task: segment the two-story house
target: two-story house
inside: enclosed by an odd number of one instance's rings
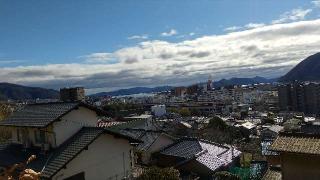
[[[133,166],[132,143],[139,142],[128,136],[103,128],[95,127],[97,126],[99,110],[92,106],[79,102],[55,102],[57,103],[34,104],[27,105],[13,113],[10,117],[0,123],[0,126],[6,126],[11,132],[12,138],[6,143],[1,145],[0,150],[0,167],[7,167],[19,162],[25,161],[31,155],[36,155],[37,159],[27,166],[41,173],[41,179],[80,179],[98,179],[121,179],[129,176]]]

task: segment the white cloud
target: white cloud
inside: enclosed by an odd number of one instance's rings
[[[279,19],[275,20],[272,21],[272,24],[276,24],[288,22],[302,20],[304,20],[307,15],[312,12],[312,9],[305,9],[297,8],[299,9],[294,9],[290,11],[286,12],[281,15]]]
[[[7,59],[3,60],[5,59],[0,59],[0,64],[8,64],[19,63],[26,62],[23,60],[17,60]]]
[[[249,29],[262,27],[266,25],[263,23],[248,23],[250,24],[247,24],[246,23],[245,28]]]
[[[91,63],[106,63],[114,59],[114,55],[111,53],[107,53],[103,52],[101,53],[93,53],[88,55],[82,56],[79,58],[84,58],[86,62]]]
[[[177,30],[173,29],[169,30],[171,31],[161,33],[161,36],[166,37],[168,37],[178,34]]]
[[[127,39],[132,40],[142,40],[140,39],[144,40],[149,38],[150,37],[146,34],[142,34],[144,35],[134,35],[127,38]]]
[[[228,27],[223,30],[225,31],[234,31],[242,29],[242,27],[238,26],[230,26],[232,27]]]
[[[188,84],[206,80],[209,74],[213,75],[214,79],[236,77],[248,77],[258,75],[268,77],[274,77],[281,76],[304,58],[319,51],[320,37],[320,18],[319,20],[303,21],[285,24],[278,24],[268,25],[258,28],[237,32],[233,32],[223,35],[217,35],[205,36],[191,40],[185,40],[175,43],[160,40],[146,41],[142,42],[135,46],[123,48],[111,53],[95,53],[85,56],[90,59],[102,62],[99,63],[83,64],[79,63],[71,64],[54,64],[31,66],[24,66],[0,68],[0,81],[54,88],[58,88],[64,86],[84,86],[91,89],[100,88],[123,88],[135,86],[154,86],[167,84],[172,85]],[[103,63],[111,58],[118,59],[118,63],[113,64]]]
[[[190,36],[194,36],[196,34],[194,32],[190,32],[189,35]]]
[[[320,7],[320,0],[316,0],[312,1],[312,4],[317,7]]]

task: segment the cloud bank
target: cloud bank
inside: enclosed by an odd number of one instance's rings
[[[215,79],[226,78],[237,76],[247,77],[259,75],[269,77],[276,77],[282,75],[299,62],[306,57],[319,51],[320,39],[320,20],[311,20],[284,24],[260,25],[252,25],[252,29],[220,35],[203,36],[199,38],[173,43],[161,40],[145,41],[140,43],[135,46],[123,48],[113,52],[102,52],[81,56],[79,63],[69,64],[54,64],[31,66],[24,66],[0,68],[0,81],[52,88],[58,88],[66,86],[84,86],[93,92],[98,89],[101,90],[107,90],[137,86],[146,86],[190,84],[205,80],[210,74]],[[109,62],[114,59],[113,63]]]

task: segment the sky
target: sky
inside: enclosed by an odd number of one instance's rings
[[[215,81],[222,78],[262,76],[268,78],[278,77],[284,74],[306,57],[319,51],[320,43],[320,0],[267,0],[244,0],[240,1],[228,0],[120,0],[70,0],[66,1],[32,0],[25,1],[13,0],[0,0],[0,82],[6,82],[57,89],[62,87],[83,86],[91,93],[140,86],[152,87],[162,85],[186,85],[207,80],[210,74]]]

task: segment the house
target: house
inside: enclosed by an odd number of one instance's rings
[[[164,129],[159,122],[155,121],[154,120],[152,124],[148,126],[146,124],[147,119],[141,119],[137,120],[134,120],[126,122],[116,123],[113,125],[109,126],[111,130],[130,137],[141,140],[142,142],[134,148],[134,153],[138,163],[144,165],[148,165],[152,164],[152,154],[169,145],[173,143],[177,139],[167,134],[163,131]],[[105,125],[104,123],[100,125]],[[106,124],[109,125],[111,124]]]
[[[148,165],[152,163],[152,154],[159,151],[165,147],[175,142],[175,138],[163,132],[159,131],[148,130],[142,129],[124,129],[120,131],[121,133],[139,140],[144,141],[138,145],[135,149],[139,164]]]
[[[272,125],[265,128],[261,131],[261,152],[263,156],[265,156],[267,161],[269,165],[276,165],[280,164],[280,160],[279,155],[278,153],[274,151],[270,151],[269,148],[275,139],[277,138],[278,134],[284,130],[284,127],[282,126],[276,125]]]
[[[287,180],[295,179],[296,180],[302,180],[306,179],[311,180],[320,179],[320,170],[319,172],[320,166],[320,136],[315,134],[295,133],[281,133],[275,140],[271,146],[270,145],[270,150],[278,152],[281,160],[281,171],[282,179]]]
[[[257,125],[254,124],[250,122],[243,122],[245,123],[235,125],[235,127],[239,127],[242,133],[247,137],[248,137],[253,134],[254,135],[258,134],[257,133]]]
[[[141,120],[139,121],[143,121],[145,122],[145,126],[147,127],[152,125],[152,115],[146,114],[140,114],[142,115],[132,116],[126,117],[124,118],[128,121],[137,121]]]
[[[240,156],[241,152],[231,146],[218,144],[216,143],[204,140],[200,140],[193,138],[181,138],[174,143],[163,149],[158,153],[158,166],[168,167],[172,166],[178,169],[183,176],[186,175],[196,174],[203,178],[210,178],[215,172],[223,170],[227,170],[235,165],[239,163]]]
[[[41,179],[80,179],[118,179],[128,177],[134,165],[132,149],[133,149],[132,143],[141,142],[130,137],[111,130],[97,127],[99,110],[89,105],[79,102],[55,102],[57,103],[30,104],[15,112],[7,119],[0,122],[0,126],[5,126],[11,131],[12,137],[9,141],[0,146],[0,167],[5,168],[14,164],[25,161],[31,155],[36,155],[37,159],[27,166],[41,173]]]
[[[159,117],[164,116],[166,113],[166,106],[164,105],[155,105],[151,107],[151,112],[152,112],[154,116]]]
[[[280,132],[284,130],[284,127],[282,126],[277,125],[273,125],[269,127],[266,127],[266,128],[262,130],[261,135],[261,139],[264,140],[273,140],[277,137]]]

